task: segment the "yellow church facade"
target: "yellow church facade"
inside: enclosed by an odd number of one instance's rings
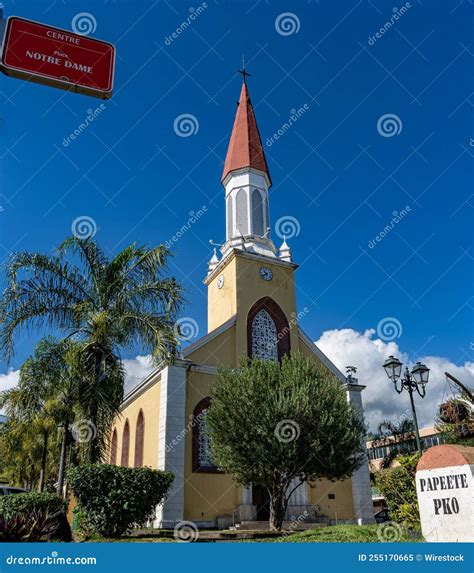
[[[247,87],[244,80],[222,177],[226,209],[226,242],[210,260],[204,282],[208,290],[208,333],[185,349],[172,365],[163,364],[132,389],[126,397],[112,433],[110,463],[129,466],[145,466],[172,471],[176,478],[165,502],[157,508],[154,527],[173,527],[181,521],[192,521],[199,527],[225,528],[236,522],[268,520],[268,501],[264,490],[258,486],[242,487],[213,465],[204,429],[205,414],[210,403],[211,389],[220,366],[235,367],[242,356],[279,360],[287,353],[298,351],[322,364],[338,378],[361,416],[363,416],[361,393],[363,387],[354,379],[347,379],[301,330],[297,321],[308,309],[297,311],[294,274],[297,268],[285,240],[278,250],[270,239],[269,196],[271,180]],[[373,515],[368,464],[364,464],[350,479],[334,482],[323,479],[314,484],[303,484],[291,495],[286,517],[309,521],[324,517],[331,520],[365,523],[373,522]]]

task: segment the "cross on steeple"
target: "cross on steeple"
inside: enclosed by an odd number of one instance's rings
[[[243,77],[243,81],[245,85],[246,83],[246,77],[252,75],[246,71],[244,56],[242,56],[242,70],[238,70],[238,73],[241,73]]]

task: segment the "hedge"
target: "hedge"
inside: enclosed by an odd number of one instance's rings
[[[67,541],[71,539],[70,530],[65,517],[66,507],[66,502],[54,494],[46,493],[27,493],[7,495],[0,498],[0,541],[45,541],[55,538]]]
[[[120,467],[106,464],[93,464],[74,467],[68,471],[68,483],[78,503],[78,508],[84,515],[94,532],[106,537],[118,537],[133,527],[142,524],[147,520],[153,518],[156,506],[162,502],[174,479],[174,475],[169,472],[160,471],[145,467],[135,468]]]

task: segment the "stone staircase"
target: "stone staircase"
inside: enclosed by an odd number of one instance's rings
[[[303,531],[318,527],[324,527],[329,524],[329,520],[326,518],[316,518],[312,521],[284,521],[282,525],[282,530],[287,531]],[[269,531],[269,521],[243,521],[233,526],[229,527],[229,531]]]

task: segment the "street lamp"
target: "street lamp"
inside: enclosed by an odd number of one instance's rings
[[[407,366],[403,375],[401,377],[402,364],[395,356],[390,356],[384,363],[383,366],[387,375],[392,381],[396,391],[400,394],[404,389],[408,390],[410,398],[415,430],[415,434],[417,449],[421,454],[421,447],[418,424],[413,396],[415,390],[422,399],[426,394],[426,386],[429,376],[429,368],[418,361],[410,373]]]

